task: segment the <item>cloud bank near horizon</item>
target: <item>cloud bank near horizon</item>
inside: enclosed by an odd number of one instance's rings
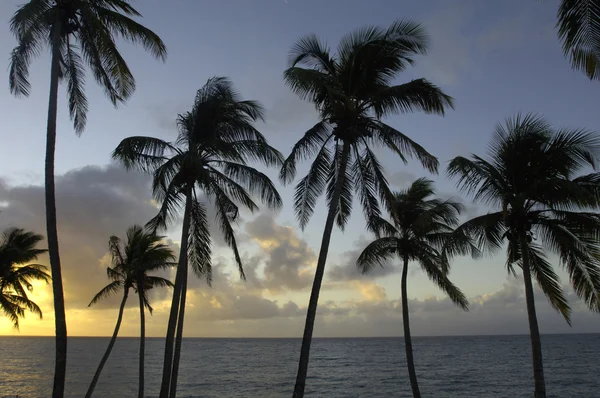
[[[213,227],[211,232],[215,238],[213,287],[196,278],[190,280],[185,336],[213,337],[301,337],[318,248],[311,247],[296,226],[282,225],[273,213],[261,213],[238,223],[237,232],[248,280],[241,282],[231,254],[220,239],[218,228]],[[93,308],[87,308],[90,298],[107,283],[105,270],[110,261],[107,251],[107,238],[114,234],[122,236],[132,223],[143,224],[155,214],[157,206],[151,201],[149,178],[141,174],[127,172],[113,165],[105,167],[90,166],[71,171],[56,178],[58,222],[66,300],[69,335],[109,335],[112,331],[120,298],[116,296]],[[401,336],[401,315],[398,284],[398,267],[392,263],[368,276],[361,275],[354,265],[356,258],[371,237],[364,235],[330,259],[319,306],[315,335],[324,337]],[[521,280],[508,277],[500,289],[470,298],[470,312],[459,311],[443,294],[423,295],[414,289],[410,291],[411,326],[415,335],[527,334],[527,319]],[[41,186],[13,186],[0,179],[0,229],[15,226],[38,232],[45,231],[43,190]],[[596,332],[600,327],[600,316],[586,310],[570,288],[566,287],[573,310],[572,328],[551,308],[540,291],[535,291],[541,333]],[[37,282],[33,296],[45,313],[42,322],[31,314],[22,322],[21,335],[52,335],[54,330],[50,287]],[[164,289],[153,292],[151,299],[155,312],[147,318],[147,334],[161,337],[165,331],[170,303],[170,291]],[[138,315],[135,300],[130,300],[122,328],[122,335],[138,335]],[[169,242],[176,251],[179,232],[177,224],[169,233]],[[0,317],[0,334],[15,334],[8,321]],[[39,262],[47,264],[47,258],[41,258]]]

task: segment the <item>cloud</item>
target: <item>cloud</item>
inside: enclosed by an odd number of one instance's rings
[[[259,284],[273,292],[280,292],[284,290],[301,290],[307,288],[313,281],[313,268],[316,263],[317,257],[306,241],[299,238],[294,228],[289,226],[283,226],[276,223],[272,214],[263,214],[244,225],[248,237],[260,247],[260,254],[250,258],[250,262],[256,270],[260,265],[264,265],[262,272],[263,276]]]
[[[112,235],[124,237],[126,229],[133,224],[145,224],[156,212],[156,208],[151,201],[149,177],[135,173],[129,173],[115,166],[104,167],[88,166],[56,177],[56,193],[58,226],[61,261],[67,308],[81,308],[86,306],[95,293],[107,283],[106,272],[106,258],[108,238]],[[45,221],[44,188],[40,186],[10,186],[3,183],[0,188],[0,201],[6,204],[0,214],[0,228],[15,226],[46,235]],[[40,262],[47,263],[47,258],[42,258]],[[105,305],[115,304],[110,299]]]
[[[185,336],[286,337],[301,336],[309,291],[317,256],[294,228],[278,224],[273,214],[262,214],[240,226],[240,246],[245,262],[248,282],[240,281],[229,253],[215,250],[213,287],[209,287],[190,274]],[[143,223],[157,212],[150,199],[148,177],[110,167],[87,167],[72,171],[56,179],[61,250],[70,335],[109,335],[112,331],[119,299],[109,300],[95,309],[85,308],[91,297],[106,284],[107,240],[111,234],[123,235],[127,227],[134,223]],[[401,308],[397,290],[386,292],[384,278],[399,272],[396,266],[377,268],[368,276],[359,275],[355,266],[356,258],[369,240],[361,236],[350,249],[340,255],[336,264],[328,268],[315,331],[317,336],[380,336],[401,334]],[[434,296],[410,300],[411,322],[415,335],[527,333],[527,318],[521,280],[508,279],[498,291],[470,298],[472,311],[466,313],[455,307],[447,298]],[[16,226],[44,233],[43,188],[38,186],[11,186],[0,179],[0,228]],[[587,311],[571,291],[569,297],[573,308],[573,329],[569,328],[566,323],[549,305],[540,291],[536,288],[536,302],[541,332],[587,332],[600,328],[600,317]],[[53,334],[52,296],[50,287],[37,282],[33,298],[40,304],[45,316],[43,322],[30,315],[22,322],[22,334]],[[147,318],[149,336],[164,336],[171,300],[171,291],[162,288],[152,298],[153,316]],[[138,335],[136,299],[132,297],[123,322],[123,335]],[[1,318],[0,327],[4,333],[13,333],[7,319]],[[357,294],[348,297],[347,290]]]

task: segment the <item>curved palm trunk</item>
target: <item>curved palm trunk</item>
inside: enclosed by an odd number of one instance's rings
[[[187,267],[184,267],[182,282],[182,290],[181,295],[176,337],[175,342],[175,348],[171,378],[170,391],[169,398],[176,398],[177,383],[182,341],[182,337],[184,321],[187,286],[187,277],[188,271]],[[186,254],[186,260],[187,258],[187,252]]]
[[[46,222],[48,249],[52,279],[52,286],[54,302],[55,322],[55,366],[52,398],[63,398],[66,375],[67,345],[67,334],[65,309],[58,241],[55,190],[54,169],[56,138],[57,112],[57,103],[60,63],[60,36],[61,28],[60,17],[53,27],[52,42],[52,49],[51,72],[47,128],[45,164],[45,194]]]
[[[96,385],[98,381],[104,366],[111,352],[116,341],[117,336],[119,331],[123,316],[124,309],[128,296],[128,289],[129,288],[125,289],[123,298],[120,306],[117,320],[113,334],[106,350],[101,360],[95,373],[92,381],[86,393],[85,398],[90,398],[92,395]]]
[[[169,319],[165,344],[165,349],[161,387],[159,398],[168,398],[170,387],[174,348],[175,335],[178,317],[179,307],[183,284],[184,275],[187,275],[187,250],[191,211],[192,199],[190,188],[186,195],[186,203],[184,212],[182,233],[179,260],[177,268],[173,292],[173,296]]]
[[[143,281],[138,281],[138,292],[140,312],[140,339],[139,362],[139,377],[138,398],[144,398],[144,370],[145,348],[145,319],[144,298],[144,291],[139,287],[143,287]]]
[[[403,260],[403,268],[401,280],[402,313],[404,332],[405,348],[408,371],[413,395],[414,398],[420,398],[421,396],[417,380],[414,362],[410,327],[409,316],[409,312],[407,292],[408,259],[409,258],[404,257]]]
[[[523,263],[523,274],[525,286],[525,292],[531,341],[534,377],[535,389],[535,398],[546,398],[546,393],[541,344],[541,340],[538,325],[534,298],[534,294],[528,254],[528,246],[527,237],[525,232],[520,232],[519,236]]]
[[[304,394],[313,332],[320,290],[322,284],[330,241],[337,211],[337,206],[341,194],[350,148],[349,143],[344,142],[336,184],[332,199],[333,205],[329,210],[325,226],[320,250],[314,279],[308,306],[305,326],[302,343],[299,364],[293,398],[303,398]]]

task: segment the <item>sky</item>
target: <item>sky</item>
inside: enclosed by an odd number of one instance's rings
[[[421,175],[434,179],[440,197],[454,197],[466,203],[468,217],[490,210],[461,196],[443,171],[449,160],[458,155],[485,154],[495,124],[519,112],[532,112],[545,116],[554,126],[597,128],[600,124],[598,83],[571,69],[563,54],[554,28],[558,1],[510,0],[483,2],[475,0],[448,1],[270,0],[176,1],[147,0],[136,3],[144,24],[163,37],[169,52],[166,64],[154,60],[140,48],[120,42],[119,47],[136,77],[137,89],[130,101],[115,110],[89,74],[86,87],[89,100],[88,126],[82,136],[77,138],[69,121],[64,87],[60,92],[56,162],[56,188],[59,234],[69,335],[106,336],[112,333],[120,297],[115,297],[88,309],[89,301],[107,282],[105,269],[110,263],[106,245],[110,235],[124,236],[127,226],[144,223],[156,213],[147,176],[125,171],[111,162],[110,153],[123,138],[134,135],[147,135],[174,140],[176,114],[190,110],[195,93],[211,76],[229,76],[244,98],[260,101],[267,109],[267,123],[257,125],[275,147],[287,155],[295,141],[317,121],[312,105],[297,98],[285,85],[282,78],[293,43],[300,38],[314,32],[334,49],[344,34],[366,25],[387,25],[403,17],[423,24],[431,38],[430,50],[398,78],[399,83],[424,76],[455,98],[456,108],[443,117],[418,113],[390,117],[386,121],[415,140],[440,159],[442,170],[439,176],[427,174],[415,161],[405,165],[390,153],[379,153],[392,187],[399,190]],[[321,199],[310,223],[302,232],[293,214],[293,187],[277,184],[285,204],[280,212],[245,213],[236,228],[248,281],[240,281],[231,254],[214,226],[214,281],[211,288],[197,278],[190,279],[184,336],[192,337],[301,337],[326,211]],[[477,261],[466,258],[455,258],[450,277],[466,294],[471,304],[469,313],[456,308],[425,276],[415,263],[410,265],[409,291],[412,330],[415,335],[456,335],[524,333],[528,331],[522,279],[507,276],[503,253]],[[355,267],[356,258],[373,237],[365,230],[362,212],[357,205],[346,231],[334,230],[314,335],[328,337],[401,335],[399,267],[394,263],[363,277]],[[45,51],[31,66],[32,93],[27,99],[16,99],[9,93],[7,72],[0,93],[0,133],[5,143],[0,146],[0,229],[16,226],[44,233],[43,170],[49,79],[49,54]],[[600,316],[586,311],[561,271],[562,281],[573,308],[572,328],[550,307],[538,288],[535,294],[541,333],[598,332]],[[31,296],[44,311],[43,321],[28,313],[17,333],[6,318],[0,318],[0,334],[52,335],[54,327],[51,288],[40,281]],[[165,335],[171,291],[152,291],[153,316],[147,316],[147,336]],[[3,71],[8,71],[8,56],[15,43],[7,22],[22,0],[0,1],[0,54],[5,54]],[[139,320],[135,300],[129,300],[120,334],[136,336]],[[165,235],[176,251],[182,226],[177,222]],[[266,173],[276,179],[276,169]],[[308,169],[301,166],[299,176]]]

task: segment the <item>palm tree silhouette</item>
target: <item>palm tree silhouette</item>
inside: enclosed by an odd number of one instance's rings
[[[373,226],[379,236],[364,249],[357,260],[357,265],[362,272],[366,274],[376,265],[383,266],[387,261],[397,257],[401,259],[403,264],[401,284],[402,313],[407,364],[413,396],[417,398],[421,396],[417,380],[414,362],[410,330],[407,288],[408,265],[410,261],[418,262],[421,268],[434,283],[449,296],[454,303],[464,310],[468,310],[468,301],[464,295],[448,278],[448,255],[458,252],[467,253],[473,249],[468,238],[463,236],[461,240],[453,230],[458,223],[460,213],[465,209],[462,204],[449,200],[444,201],[431,198],[434,194],[433,181],[421,178],[413,182],[411,186],[405,190],[395,193],[392,203],[391,223],[379,217],[372,220]]]
[[[145,231],[141,226],[135,225],[127,229],[127,241],[124,246],[119,236],[111,236],[109,240],[109,249],[112,259],[112,267],[107,267],[107,275],[111,282],[97,293],[91,301],[89,306],[120,291],[124,291],[120,306],[117,320],[112,337],[96,371],[86,394],[86,398],[91,397],[106,362],[116,341],[130,289],[137,293],[139,299],[140,321],[139,383],[138,394],[140,398],[144,398],[144,364],[145,342],[145,306],[152,314],[152,309],[147,294],[149,290],[155,287],[172,287],[173,285],[169,280],[158,276],[149,275],[149,273],[164,270],[176,265],[174,253],[168,246],[160,242],[165,238],[152,232]]]
[[[391,199],[383,169],[373,150],[373,146],[383,146],[393,151],[401,161],[406,161],[408,156],[415,156],[428,171],[437,172],[438,161],[422,147],[401,132],[380,120],[389,114],[410,112],[416,110],[443,115],[447,107],[452,107],[452,99],[426,79],[417,79],[404,84],[393,85],[393,79],[415,61],[412,57],[426,52],[428,39],[422,27],[410,21],[397,21],[387,28],[373,26],[359,29],[342,38],[336,55],[332,55],[328,47],[314,35],[302,38],[292,48],[289,68],[283,74],[288,87],[302,98],[313,102],[320,115],[320,121],[307,131],[295,145],[280,171],[280,178],[285,185],[294,181],[297,161],[314,158],[308,173],[296,186],[294,201],[295,211],[301,227],[305,227],[312,215],[318,197],[326,190],[328,212],[308,308],[294,393],[295,398],[303,398],[306,381],[311,343],[320,289],[322,282],[334,222],[343,229],[350,216],[354,192],[358,195],[366,218],[371,219],[380,216],[379,199],[387,207]]]
[[[227,243],[232,249],[241,277],[245,277],[232,223],[237,220],[240,206],[253,212],[259,208],[251,196],[256,196],[271,209],[279,209],[282,204],[279,194],[270,179],[263,173],[248,165],[248,161],[257,161],[269,166],[280,166],[283,160],[281,154],[269,145],[264,137],[252,124],[257,120],[263,120],[263,108],[258,102],[241,100],[230,81],[223,77],[213,77],[197,93],[192,111],[178,116],[179,135],[174,144],[152,137],[132,137],[124,139],[114,151],[113,156],[127,168],[136,168],[153,173],[153,187],[154,197],[161,205],[158,215],[147,224],[154,229],[164,229],[170,224],[180,208],[184,207],[181,247],[167,332],[160,398],[175,397],[182,337],[187,287],[188,260],[196,276],[204,278],[210,284],[212,276],[211,259],[211,239],[207,216],[207,201],[212,202],[216,210],[216,220]],[[200,197],[200,193],[206,196],[206,201]]]
[[[48,244],[54,301],[56,337],[55,353],[56,357],[53,393],[53,398],[62,398],[64,394],[67,348],[67,334],[63,288],[60,262],[56,215],[54,167],[56,136],[58,87],[60,82],[66,80],[70,116],[77,134],[81,134],[85,128],[88,103],[84,90],[85,64],[90,68],[95,79],[115,106],[130,97],[135,88],[135,80],[125,61],[116,47],[115,39],[119,37],[140,44],[154,56],[163,60],[166,58],[166,47],[156,34],[130,18],[142,16],[129,4],[130,0],[104,0],[100,1],[84,0],[31,0],[16,10],[10,22],[10,28],[19,43],[11,52],[9,78],[10,92],[18,96],[28,96],[31,88],[28,80],[30,63],[34,57],[40,54],[42,48],[49,46],[51,54],[50,87],[47,127],[45,169],[45,200]]]
[[[456,229],[474,238],[483,251],[497,251],[507,241],[507,270],[516,276],[515,266],[522,269],[531,341],[536,398],[546,397],[540,336],[535,306],[532,279],[536,280],[552,306],[570,323],[570,308],[564,295],[560,280],[547,258],[546,252],[557,254],[559,263],[566,269],[576,293],[593,310],[600,311],[600,267],[598,263],[600,248],[597,238],[600,231],[600,215],[584,210],[598,207],[600,195],[600,172],[575,177],[576,173],[586,167],[596,167],[600,154],[600,139],[596,135],[584,130],[555,129],[542,118],[529,114],[508,119],[505,126],[499,124],[496,128],[487,160],[474,154],[471,159],[455,157],[448,166],[448,176],[458,178],[458,187],[479,202],[495,207],[497,211],[471,219]]]
[[[45,266],[38,264],[29,264],[36,259],[47,250],[43,249],[36,249],[37,244],[43,240],[43,236],[17,228],[12,228],[4,231],[0,244],[0,307],[4,313],[13,323],[15,329],[19,330],[19,318],[25,317],[25,310],[31,311],[42,318],[42,312],[36,303],[29,299],[27,293],[33,291],[32,280],[42,280],[48,283],[50,279]]]

